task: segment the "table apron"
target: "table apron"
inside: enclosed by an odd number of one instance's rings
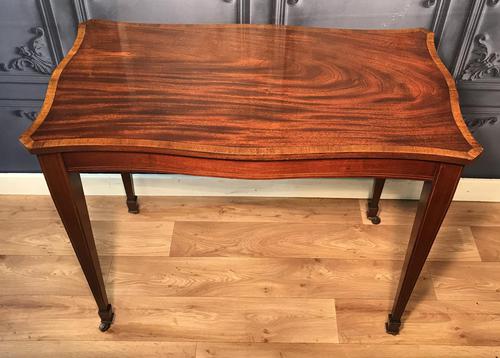
[[[338,177],[370,177],[427,180],[432,180],[441,163],[437,162],[403,159],[346,158],[332,159],[285,160],[273,161],[253,161],[193,157],[148,153],[124,152],[99,152],[67,152],[61,153],[67,171],[72,172],[105,173],[125,172],[142,173],[158,173],[181,174],[241,179],[268,179]]]

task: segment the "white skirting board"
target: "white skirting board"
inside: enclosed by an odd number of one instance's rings
[[[136,194],[140,196],[249,196],[276,197],[313,197],[336,198],[368,198],[371,189],[372,179],[297,179],[275,180],[242,180],[176,175],[134,174]],[[42,174],[0,173],[0,195],[48,195],[48,190]],[[454,200],[461,201],[481,201],[500,202],[500,179],[475,179],[465,178],[460,181]],[[124,195],[120,174],[81,174],[86,195]],[[398,180],[388,180],[384,189],[382,198],[391,199],[418,199],[422,185],[422,181]]]

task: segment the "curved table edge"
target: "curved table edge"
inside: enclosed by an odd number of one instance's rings
[[[365,151],[361,147],[351,148],[323,148],[323,152],[311,153],[276,153],[232,154],[228,151],[232,147],[208,148],[202,148],[198,151],[192,151],[191,145],[186,145],[186,148],[168,146],[169,142],[154,140],[124,139],[116,140],[108,138],[79,139],[75,137],[70,145],[64,140],[46,140],[42,142],[35,142],[32,138],[33,133],[41,126],[48,114],[54,101],[60,77],[65,68],[77,53],[84,40],[87,22],[79,24],[77,36],[71,49],[54,71],[49,82],[46,96],[39,114],[33,123],[19,138],[20,142],[33,154],[42,154],[62,152],[87,151],[105,151],[136,152],[188,156],[193,157],[238,160],[275,160],[357,158],[391,158],[439,161],[458,164],[466,164],[476,158],[483,150],[470,133],[462,117],[459,105],[458,94],[453,78],[439,57],[435,48],[434,39],[434,33],[423,29],[404,29],[410,31],[421,31],[427,34],[426,43],[427,49],[432,59],[444,77],[449,90],[451,110],[456,125],[465,139],[472,148],[466,152],[447,150],[438,148],[399,146],[392,146],[389,151],[386,147],[368,146]]]
[[[458,92],[454,79],[442,61],[437,52],[434,39],[435,35],[434,32],[427,32],[427,39],[426,43],[428,51],[432,59],[442,74],[446,81],[449,90],[451,110],[456,125],[465,139],[472,148],[467,153],[471,161],[482,153],[483,149],[481,145],[477,142],[468,129],[462,116],[460,108]]]
[[[47,116],[52,106],[56,93],[60,77],[63,71],[78,51],[84,39],[86,31],[86,23],[82,23],[78,25],[78,30],[77,35],[72,47],[67,54],[52,73],[47,89],[45,98],[43,104],[39,113],[32,125],[19,137],[19,140],[31,153],[35,143],[31,136],[42,124]]]
[[[163,141],[140,139],[125,139],[115,140],[107,138],[73,138],[70,146],[65,140],[50,140],[42,142],[34,142],[29,150],[33,154],[43,154],[73,152],[105,152],[142,153],[172,155],[190,157],[227,160],[280,161],[308,159],[360,159],[367,158],[423,160],[466,165],[476,157],[469,152],[449,150],[429,147],[401,146],[379,146],[367,145],[361,148],[359,145],[334,147],[330,146],[321,147],[319,151],[309,152],[303,151],[280,153],[261,151],[257,150],[244,154],[234,154],[235,147],[227,146],[199,146],[194,151],[189,143],[171,143]]]

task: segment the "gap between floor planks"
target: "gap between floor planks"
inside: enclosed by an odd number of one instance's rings
[[[17,342],[0,342],[0,355],[4,358],[51,358],[56,357],[89,358],[103,357],[110,358],[154,358],[160,357],[165,358],[355,358],[391,358],[403,356],[413,358],[492,358],[500,356],[500,347],[480,346],[414,345],[394,344],[390,345],[356,344],[302,344],[248,343],[172,342],[82,341],[59,342],[55,341],[39,341],[37,342],[25,342],[21,345]]]

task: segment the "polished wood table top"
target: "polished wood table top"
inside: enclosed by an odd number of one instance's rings
[[[479,155],[482,150],[468,131],[461,116],[454,81],[437,56],[432,33],[420,29],[400,30],[345,30],[258,25],[150,25],[91,20],[81,25],[73,48],[53,73],[42,110],[29,130],[22,135],[21,142],[37,156],[51,194],[97,304],[101,331],[109,330],[115,314],[105,289],[80,176],[81,172],[121,172],[129,213],[140,213],[131,173],[168,173],[254,179],[360,177],[375,177],[372,197],[368,204],[367,217],[375,224],[380,223],[378,204],[386,178],[423,179],[424,183],[393,306],[386,322],[386,332],[399,334],[403,313],[455,192],[464,165]]]
[[[83,150],[108,150],[167,154],[198,157],[245,160],[273,160],[335,158],[393,158],[431,160],[450,163],[464,164],[476,157],[482,150],[467,130],[460,113],[454,82],[436,54],[432,33],[421,29],[399,30],[345,30],[262,25],[151,25],[92,20],[80,25],[76,44],[52,76],[45,103],[34,125],[20,139],[34,154]]]

